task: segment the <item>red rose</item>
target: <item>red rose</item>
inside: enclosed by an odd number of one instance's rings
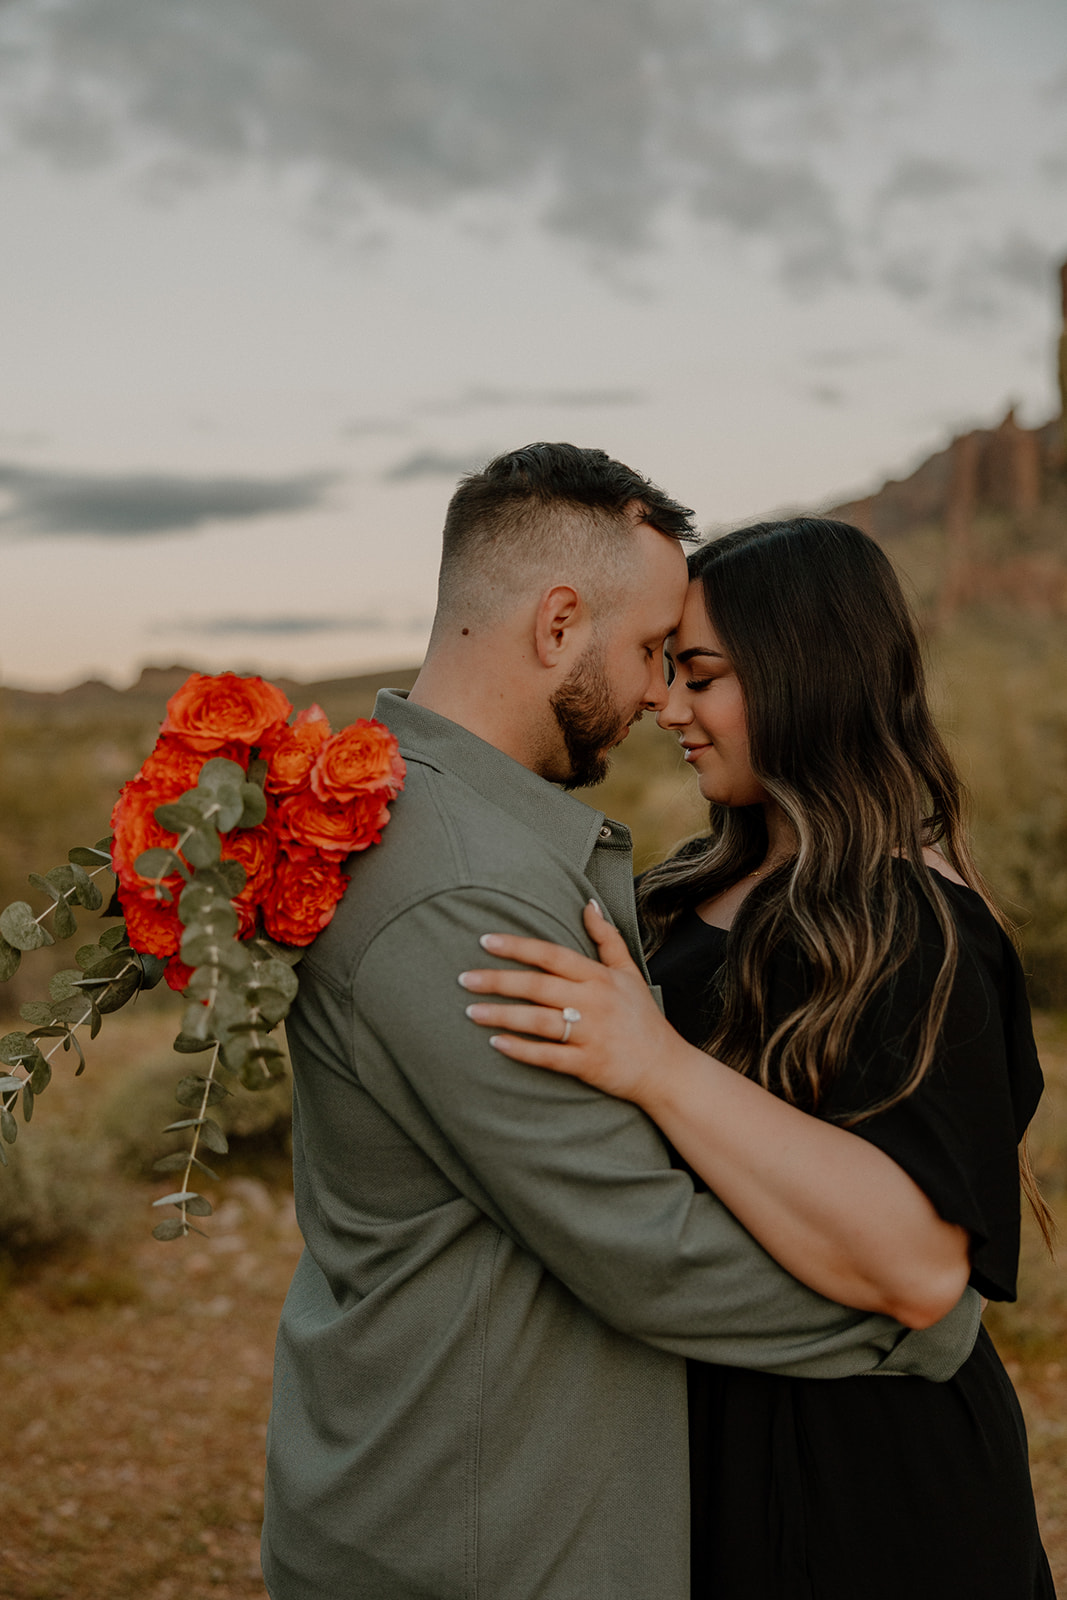
[[[283,734],[292,706],[283,692],[259,677],[240,678],[231,672],[210,678],[194,672],[169,701],[161,732],[178,738],[191,749],[216,754],[221,745],[232,742],[247,746],[270,745]]]
[[[302,946],[309,944],[330,921],[349,881],[335,862],[321,859],[292,859],[283,850],[278,855],[270,889],[262,907],[265,927],[269,936],[284,944]]]
[[[112,864],[121,881],[130,888],[150,892],[146,881],[136,872],[134,864],[141,853],[150,848],[174,845],[177,836],[161,827],[154,818],[156,807],[173,801],[195,785],[208,755],[191,750],[167,737],[161,737],[135,778],[124,784],[112,813],[111,824],[113,835]],[[221,747],[216,753],[247,767],[248,750],[238,745]],[[165,880],[171,888],[179,884],[178,874]]]
[[[240,923],[240,938],[248,938],[254,931],[257,908],[272,877],[278,852],[278,842],[273,819],[269,814],[265,822],[251,829],[236,829],[222,837],[222,858],[238,861],[246,870],[246,884],[234,900]]]
[[[311,786],[319,800],[345,803],[373,792],[383,791],[390,800],[404,785],[405,765],[398,751],[397,740],[385,726],[374,720],[360,719],[332,737],[324,747],[312,769]]]
[[[120,884],[118,890],[130,943],[135,950],[166,959],[176,954],[180,945],[182,930],[178,915],[176,899],[169,903],[155,900],[149,896],[137,893]]]
[[[167,964],[164,975],[166,982],[171,989],[181,993],[187,986],[193,974],[193,969],[185,965],[177,954],[170,958]]]
[[[330,738],[330,726],[325,714],[317,704],[298,714],[292,727],[285,730],[271,751],[269,769],[264,786],[268,793],[291,794],[306,786],[312,769],[323,747]]]

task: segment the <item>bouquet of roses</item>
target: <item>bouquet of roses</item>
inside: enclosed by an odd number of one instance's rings
[[[183,1172],[178,1189],[153,1203],[178,1210],[153,1230],[159,1239],[188,1234],[190,1216],[210,1214],[210,1203],[192,1188],[194,1170],[207,1171],[198,1148],[225,1152],[227,1139],[208,1109],[227,1092],[221,1077],[234,1073],[253,1089],[278,1078],[283,1051],[270,1036],[298,993],[294,967],[304,947],[328,924],[348,882],[341,865],[353,853],[378,842],[405,774],[395,739],[382,724],[362,719],[333,735],[324,712],[315,704],[289,721],[293,708],[283,692],[260,678],[193,674],[169,701],[157,744],[134,778],[123,786],[112,815],[113,838],[70,851],[67,863],[29,881],[50,898],[42,913],[19,901],[0,912],[0,981],[14,976],[24,952],[73,936],[78,929],[73,907],[99,911],[104,900],[93,879],[107,870],[118,880],[107,914],[123,919],[75,954],[76,968],[53,977],[48,1001],[30,1002],[20,1012],[31,1028],[0,1038],[0,1140],[12,1143],[18,1134],[14,1112],[20,1100],[25,1122],[51,1075],[51,1058],[61,1046],[85,1060],[76,1030],[85,1025],[94,1038],[104,1016],[163,978],[187,1000],[175,1048],[181,1054],[212,1052],[207,1071],[182,1078],[176,1096],[188,1113],[164,1131],[190,1131],[190,1148],[161,1158],[157,1168]]]

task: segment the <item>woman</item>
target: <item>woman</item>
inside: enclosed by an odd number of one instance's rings
[[[591,905],[586,920],[602,962],[534,941],[488,936],[486,949],[533,969],[463,974],[466,987],[527,1004],[475,1003],[471,1019],[496,1029],[495,1047],[519,1060],[573,1074],[644,1107],[697,1178],[707,1182],[784,1267],[829,1297],[924,1327],[951,1307],[968,1279],[988,1298],[1015,1298],[1020,1175],[1048,1239],[1050,1220],[1018,1148],[1042,1090],[1020,966],[973,867],[961,828],[961,789],[926,705],[917,634],[890,564],[875,542],[844,523],[799,519],[745,529],[705,546],[690,559],[691,588],[670,653],[675,675],[660,724],[676,731],[711,809],[711,828],[639,883],[652,979],[662,987],[668,1027],[616,934]],[[1021,1412],[985,1330],[968,1361],[946,1385],[913,1378],[819,1381],[690,1364],[694,1600],[944,1600],[1045,1600],[1055,1594],[1036,1525]]]

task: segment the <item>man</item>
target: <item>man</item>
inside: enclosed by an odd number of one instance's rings
[[[505,1060],[467,1020],[459,971],[486,962],[476,940],[487,931],[516,931],[590,951],[581,909],[595,895],[639,959],[627,831],[557,788],[595,781],[633,719],[664,704],[663,644],[683,605],[688,512],[603,452],[539,444],[500,458],[459,485],[446,521],[438,610],[426,663],[408,700],[384,691],[375,709],[399,736],[409,773],[383,844],[354,862],[350,893],[301,966],[301,992],[288,1024],[295,1079],[294,1158],[298,1212],[307,1245],[282,1315],[269,1443],[264,1565],[273,1600],[682,1600],[689,1594],[686,1357],[825,1377],[877,1370],[947,1377],[969,1351],[978,1322],[974,1297],[922,1335],[824,1301],[779,1269],[710,1194],[696,1194],[643,1114],[580,1083]]]

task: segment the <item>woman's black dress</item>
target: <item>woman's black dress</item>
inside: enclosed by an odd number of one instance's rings
[[[1023,1422],[1015,1392],[984,1329],[971,1356],[951,1381],[941,1384],[907,1376],[801,1379],[691,1362],[689,1368],[694,1600],[1054,1600],[1055,1593],[1036,1524]],[[859,1124],[855,1131],[890,1154],[928,1194],[942,1217],[971,1231],[974,1287],[991,1299],[1014,1299],[1020,1219],[1017,1146],[1043,1088],[1021,970],[1013,949],[976,893],[944,881],[959,932],[959,964],[937,1059],[918,1089],[902,1103]],[[849,1059],[821,1113],[830,1116],[876,1104],[901,1084],[914,1053],[914,1024],[942,961],[942,937],[923,897],[916,891],[922,925],[918,950],[862,1017]],[[649,964],[670,1020],[690,1042],[703,1045],[716,1017],[716,976],[725,958],[728,935],[688,912]],[[771,962],[768,991],[773,1021],[790,1011],[804,991],[798,963],[780,955]]]

